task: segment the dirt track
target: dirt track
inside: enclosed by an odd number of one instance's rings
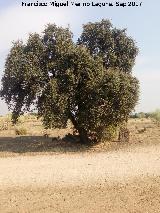
[[[0,212],[83,212],[95,212],[100,213],[107,212],[124,212],[138,213],[149,212],[159,212],[160,206],[160,145],[155,145],[129,150],[129,149],[103,153],[66,154],[42,156],[23,156],[11,158],[0,158],[0,195],[1,199],[0,204]]]

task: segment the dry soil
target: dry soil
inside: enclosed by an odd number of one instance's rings
[[[42,151],[44,147],[45,143],[39,149],[39,143],[31,143],[27,146],[27,142],[22,140],[16,143],[16,139],[7,138],[3,137],[0,138],[0,213],[46,213],[50,212],[57,213],[132,213],[160,213],[160,128],[148,123],[139,124],[132,122],[131,128],[133,132],[130,143],[124,145],[116,143],[109,144],[105,149],[95,147],[92,151],[70,152],[56,151],[49,147],[46,152]],[[145,131],[139,134],[136,128],[142,128],[137,125],[146,126]],[[23,149],[18,148],[21,144]],[[23,147],[23,142],[26,144]]]

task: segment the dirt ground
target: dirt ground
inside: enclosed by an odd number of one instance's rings
[[[36,213],[41,212],[86,213],[154,213],[160,213],[160,127],[148,120],[132,120],[128,123],[131,134],[130,143],[122,143],[115,141],[99,145],[91,148],[85,147],[81,147],[77,144],[65,143],[60,140],[60,145],[54,144],[50,138],[45,139],[41,136],[31,136],[17,137],[7,134],[7,130],[1,133],[0,140],[0,212],[5,213]]]

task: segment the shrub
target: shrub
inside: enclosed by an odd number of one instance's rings
[[[106,128],[105,129],[103,132],[103,136],[102,140],[105,141],[110,141],[114,139],[117,135],[117,132],[118,128],[112,125],[111,125]]]
[[[160,122],[160,109],[159,109],[155,110],[155,111],[150,113],[150,117],[159,122]]]
[[[135,113],[130,115],[130,118],[138,118],[139,119],[144,118],[148,118],[149,114],[148,116],[148,113],[140,112],[139,113]]]

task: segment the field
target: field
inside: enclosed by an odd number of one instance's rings
[[[130,132],[130,142],[124,143],[116,140],[91,147],[83,146],[78,143],[66,139],[65,135],[73,132],[70,123],[67,129],[47,131],[42,127],[41,121],[32,116],[21,117],[16,127],[11,125],[9,116],[1,117],[0,144],[0,212],[26,213],[31,212],[65,212],[86,213],[90,212],[99,213],[145,213],[158,213],[160,208],[160,128],[158,124],[149,119],[130,119],[128,125]],[[15,131],[23,127],[25,130],[26,135],[16,135]]]

